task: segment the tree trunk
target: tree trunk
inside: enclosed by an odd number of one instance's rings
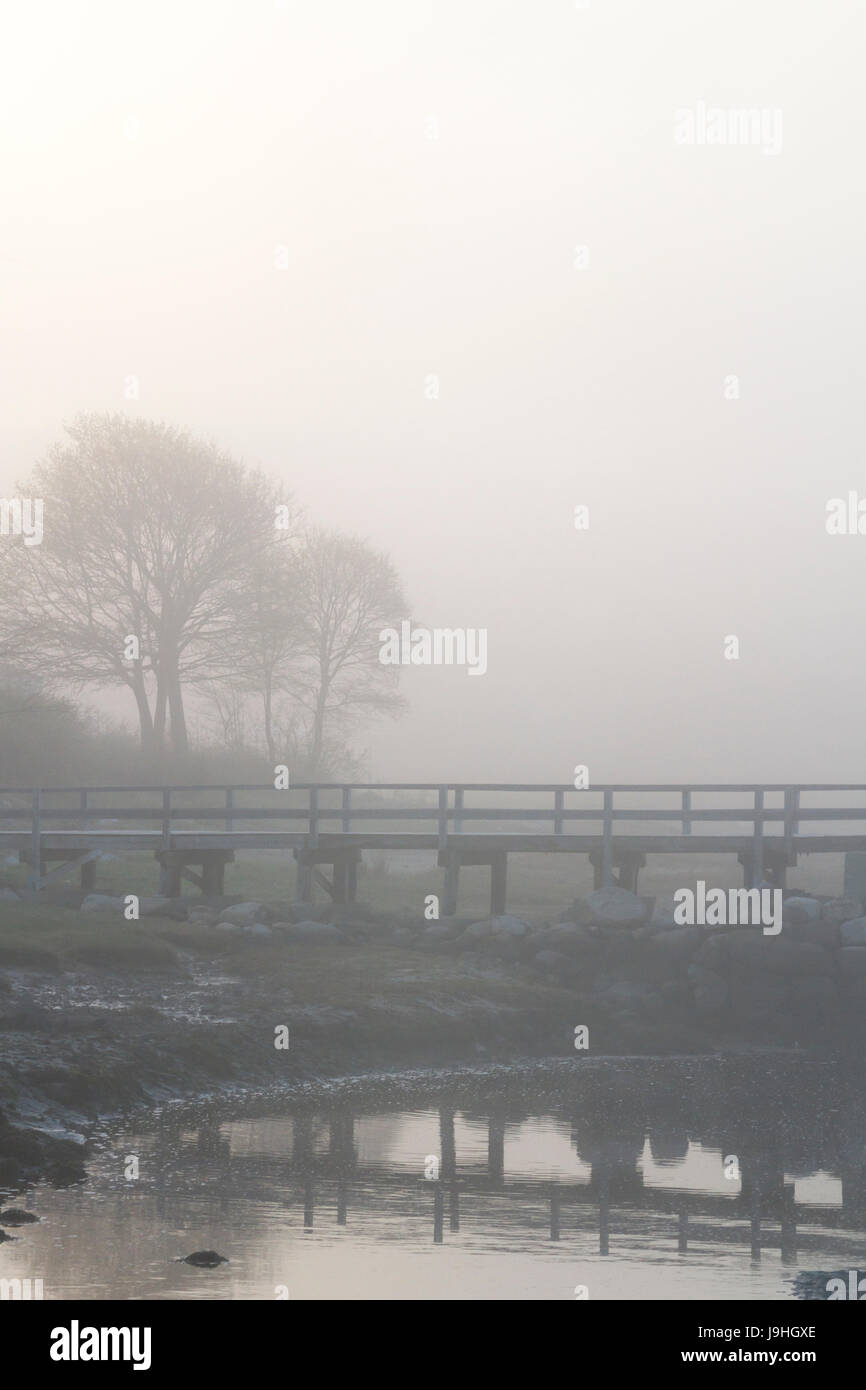
[[[164,746],[166,726],[166,713],[167,693],[164,680],[160,676],[158,680],[153,723],[154,731],[154,739],[156,746],[160,748]]]
[[[186,754],[188,750],[188,734],[185,716],[182,687],[176,663],[162,668],[165,673],[164,683],[167,694],[168,707],[170,716],[171,750],[176,754]]]
[[[136,669],[133,674],[131,684],[137,706],[140,726],[140,742],[142,751],[146,753],[152,753],[156,745],[154,726],[144,682],[143,676],[140,669]]]
[[[310,753],[310,779],[314,780],[319,774],[324,742],[324,731],[327,696],[327,687],[322,686],[318,694],[314,716]]]

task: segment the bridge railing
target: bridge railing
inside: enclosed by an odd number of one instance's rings
[[[573,827],[589,833],[588,824],[596,823],[603,837],[642,829],[645,833],[666,824],[685,837],[714,825],[750,827],[755,838],[778,835],[789,841],[800,834],[801,824],[866,822],[866,784],[613,784],[577,789],[570,785],[527,783],[296,783],[282,791],[262,784],[74,787],[30,789],[0,787],[0,835],[38,826],[81,831],[151,822],[167,837],[182,824],[231,833],[244,827],[289,827],[316,839],[320,832],[349,833],[372,830],[377,822],[389,826],[435,825],[441,844],[453,833],[532,833],[563,836]],[[805,804],[803,797],[836,798],[828,805]],[[720,798],[734,795],[748,804],[718,804]],[[854,798],[853,804],[840,805],[841,794]],[[483,805],[474,801],[482,793]]]

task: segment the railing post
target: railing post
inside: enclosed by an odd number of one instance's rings
[[[41,877],[41,790],[35,788],[32,795],[32,815],[30,859],[31,863],[31,872],[29,886],[33,893],[39,893]]]
[[[755,790],[754,795],[754,809],[756,813],[754,824],[752,859],[752,880],[750,887],[755,888],[759,887],[763,879],[763,822],[764,794],[763,790]]]
[[[562,790],[557,790],[554,794],[554,836],[561,836],[563,833],[563,823],[562,814],[564,803],[564,794]]]
[[[605,790],[604,796],[603,846],[602,853],[602,887],[613,887],[613,849],[612,842],[613,830],[612,826],[613,800],[614,795],[612,791]]]
[[[225,828],[226,832],[231,833],[233,828],[234,790],[231,786],[226,788],[225,809]]]
[[[309,844],[310,848],[316,848],[318,844],[318,793],[319,789],[317,785],[312,785],[309,790]]]
[[[786,856],[790,856],[792,849],[792,843],[795,832],[794,827],[797,794],[795,788],[786,788],[784,795],[784,835]]]
[[[438,796],[438,842],[440,850],[447,848],[448,826],[448,798],[449,790],[447,785],[440,785]]]
[[[163,788],[162,793],[162,835],[163,849],[166,851],[170,849],[171,833],[171,788]]]
[[[342,808],[343,812],[342,819],[342,829],[343,833],[349,833],[351,822],[351,787],[344,787],[342,791]]]
[[[684,789],[682,792],[682,831],[683,835],[690,835],[692,826],[691,818],[690,814],[691,810],[691,789]]]
[[[455,788],[454,797],[455,821],[455,829],[457,833],[461,833],[463,823],[462,812],[464,804],[464,791],[462,787]]]
[[[83,831],[87,831],[88,821],[87,811],[88,803],[88,793],[86,787],[80,790],[79,800],[81,815],[81,823],[80,827]]]

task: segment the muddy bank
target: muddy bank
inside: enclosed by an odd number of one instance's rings
[[[125,924],[113,913],[84,915],[77,906],[39,904],[4,922],[0,937],[0,1185],[10,1189],[44,1174],[61,1183],[80,1177],[88,1137],[100,1119],[132,1108],[206,1093],[306,1087],[330,1079],[368,1076],[487,1062],[513,1068],[532,1059],[709,1054],[751,1049],[806,1048],[816,1056],[833,1056],[851,1047],[856,1028],[837,1007],[837,975],[851,976],[850,947],[823,909],[799,925],[794,902],[783,942],[739,933],[707,933],[654,922],[626,929],[571,920],[531,927],[511,919],[436,925],[346,917],[334,923],[277,919],[285,905],[195,905],[203,915],[190,921],[188,904],[145,921]]]

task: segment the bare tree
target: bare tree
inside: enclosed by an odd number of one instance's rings
[[[308,775],[319,776],[327,745],[359,721],[371,716],[400,714],[406,705],[395,689],[400,671],[379,662],[380,630],[399,623],[407,608],[393,564],[361,539],[314,527],[303,534],[296,551],[296,581],[304,627],[297,648],[299,667],[293,681],[293,697],[306,715]]]
[[[225,672],[225,650],[236,620],[237,596],[250,581],[255,561],[279,542],[275,524],[277,499],[268,481],[220,452],[214,445],[167,425],[112,415],[84,415],[67,428],[67,436],[34,471],[22,493],[44,499],[44,538],[41,545],[4,547],[0,556],[0,641],[55,686],[127,686],[136,700],[143,748],[160,748],[169,723],[173,751],[184,752],[188,744],[184,689]],[[138,653],[130,659],[128,638],[137,639]]]

